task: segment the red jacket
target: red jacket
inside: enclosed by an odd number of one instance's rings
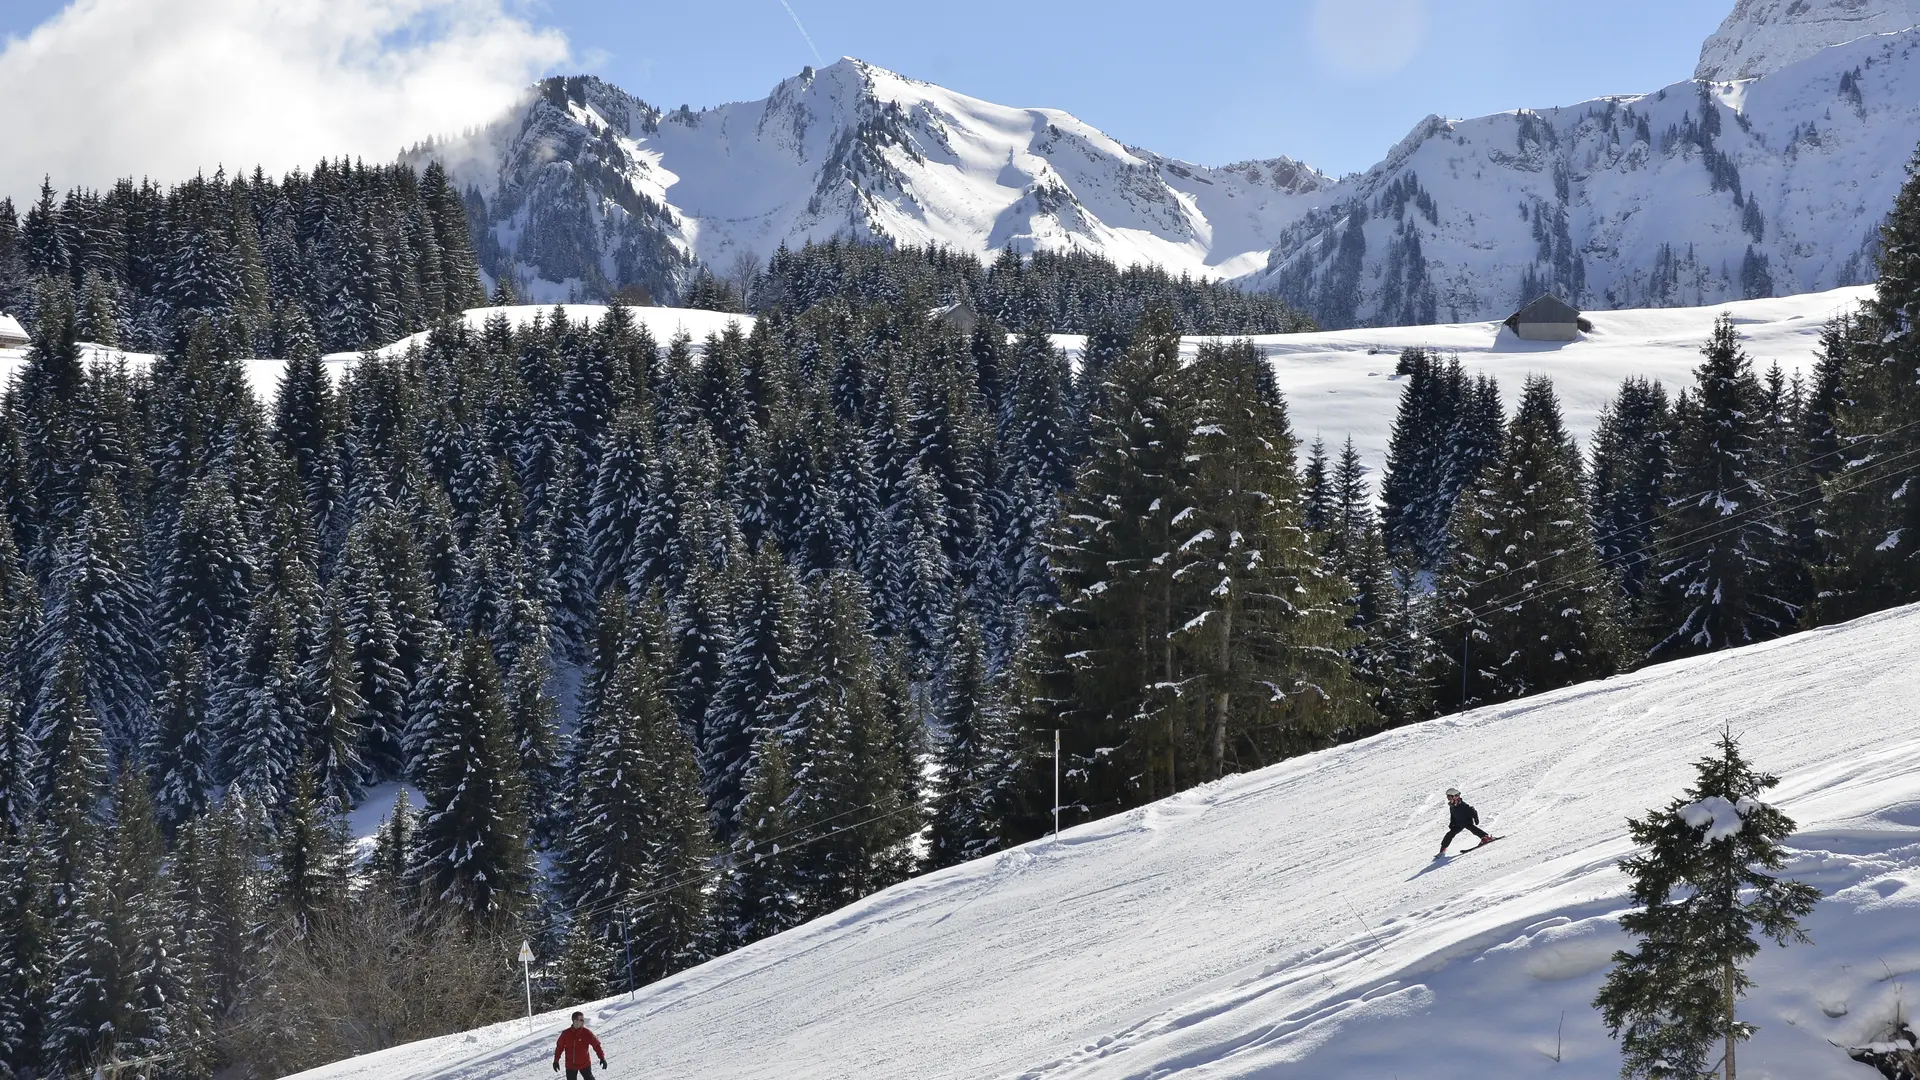
[[[599,1042],[592,1032],[583,1026],[578,1028],[569,1026],[558,1037],[554,1054],[554,1063],[559,1064],[564,1053],[565,1067],[569,1069],[585,1069],[590,1067],[589,1050],[598,1055],[602,1066],[607,1065],[604,1053]]]

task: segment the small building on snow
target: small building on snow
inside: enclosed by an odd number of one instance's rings
[[[970,304],[963,299],[932,310],[928,314],[930,319],[941,321],[953,327],[962,335],[971,335],[979,322],[979,317]]]
[[[10,348],[23,347],[29,344],[29,338],[18,321],[14,317],[0,312],[0,348]]]
[[[1592,331],[1592,324],[1575,309],[1554,295],[1543,295],[1507,318],[1504,323],[1521,339],[1536,341],[1575,341],[1580,334]]]

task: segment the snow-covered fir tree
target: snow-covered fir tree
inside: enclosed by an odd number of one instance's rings
[[[952,660],[942,682],[935,758],[937,765],[925,863],[930,869],[948,866],[987,854],[1000,846],[1005,805],[1014,779],[1009,711],[1010,703],[993,683],[986,665],[985,648],[977,623],[964,612],[955,616],[952,642],[945,651]]]
[[[1783,561],[1790,557],[1767,475],[1761,444],[1762,391],[1730,319],[1721,318],[1706,346],[1686,408],[1677,411],[1673,471],[1666,508],[1656,531],[1656,557],[1652,572],[1661,631],[1650,650],[1654,657],[1685,655],[1765,640],[1791,630],[1799,612],[1784,590]]]
[[[210,687],[204,653],[184,636],[175,643],[164,684],[151,710],[152,730],[145,751],[159,820],[168,828],[174,828],[205,810],[217,788],[218,745],[215,730],[209,721]]]
[[[173,1042],[169,1004],[181,990],[182,973],[174,949],[174,928],[167,916],[170,894],[164,871],[165,848],[143,779],[129,772],[118,783],[112,803],[113,829],[90,854],[73,903],[59,920],[58,959],[48,1000],[43,1045],[47,1061],[62,1069],[90,1069],[118,1057],[135,1058],[162,1052]]]
[[[1439,680],[1440,702],[1459,708],[1511,699],[1610,674],[1618,662],[1619,644],[1614,608],[1616,587],[1598,558],[1584,500],[1579,454],[1563,425],[1558,399],[1548,378],[1530,377],[1497,456],[1486,465],[1455,511],[1452,556],[1437,585],[1438,644],[1458,677]]]
[[[700,730],[699,762],[718,840],[730,841],[736,829],[754,745],[763,731],[782,728],[784,718],[777,697],[785,680],[799,667],[802,598],[791,568],[777,549],[767,544],[754,553],[742,570],[733,602],[734,624],[719,683]]]
[[[524,779],[519,773],[511,726],[493,653],[484,640],[469,636],[448,657],[438,691],[441,700],[421,734],[421,792],[425,805],[416,837],[412,875],[425,893],[466,913],[475,922],[509,917],[527,898],[532,874]]]
[[[1801,924],[1821,897],[1818,888],[1777,876],[1787,860],[1780,842],[1794,831],[1794,821],[1760,798],[1779,781],[1749,764],[1730,731],[1722,733],[1712,753],[1695,763],[1695,783],[1667,806],[1627,823],[1640,852],[1620,864],[1632,881],[1633,909],[1621,916],[1621,925],[1638,947],[1614,954],[1614,966],[1594,1002],[1610,1030],[1621,1042],[1624,1076],[1650,1078],[1710,1075],[1721,1067],[1735,1077],[1736,1044],[1750,1038],[1756,1026],[1737,1020],[1737,1002],[1755,984],[1744,968],[1759,951],[1760,936],[1781,946],[1809,940]]]
[[[1822,339],[1830,364],[1838,358],[1840,391],[1833,412],[1838,465],[1830,464],[1822,526],[1828,556],[1820,574],[1819,620],[1836,621],[1920,597],[1920,498],[1912,486],[1920,444],[1920,268],[1920,156],[1916,159],[1881,231],[1878,282],[1855,322]]]
[[[1627,378],[1600,417],[1591,445],[1587,495],[1597,554],[1619,584],[1625,627],[1636,628],[1643,624],[1657,520],[1663,512],[1671,463],[1672,420],[1668,397],[1660,383],[1642,378]]]

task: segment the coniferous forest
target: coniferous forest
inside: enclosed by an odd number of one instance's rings
[[[1056,731],[1065,827],[1384,728],[1920,599],[1920,522],[1906,488],[1920,459],[1920,179],[1889,219],[1876,301],[1828,327],[1810,380],[1756,371],[1723,319],[1685,388],[1629,379],[1585,448],[1569,437],[1550,381],[1530,380],[1509,415],[1498,387],[1445,357],[1409,350],[1390,456],[1376,486],[1351,446],[1299,445],[1271,367],[1244,341],[1181,349],[1182,330],[1264,331],[1285,309],[1201,290],[1134,297],[1122,272],[1037,259],[1026,268],[835,245],[782,253],[743,285],[706,278],[707,299],[761,312],[750,330],[658,342],[618,303],[594,322],[441,319],[480,287],[469,272],[366,322],[341,321],[345,294],[315,284],[368,265],[290,231],[292,274],[202,305],[130,274],[131,261],[47,263],[32,223],[32,345],[0,412],[0,1059],[22,1078],[144,1060],[161,1076],[268,1075],[516,1014],[519,940],[533,942],[540,1002],[582,1001],[650,981],[818,916],[915,874],[1040,836],[1052,827]],[[204,182],[227,239],[311,203],[319,171],[296,184]],[[328,169],[327,181],[359,196],[409,191],[446,262],[444,180]],[[157,346],[151,367],[82,363],[107,291],[124,341]],[[366,355],[335,382],[322,350],[403,332],[416,321],[431,333],[403,356]],[[409,788],[372,838],[352,837],[344,812],[396,780]],[[288,359],[275,399],[254,400],[242,364],[267,340]],[[969,335],[925,313],[963,297],[985,318]],[[432,279],[386,244],[390,284]],[[1069,327],[1090,334],[1075,364],[1045,334]],[[192,263],[165,241],[155,259]]]
[[[440,167],[372,166],[340,159],[274,181],[257,168],[248,178],[202,177],[165,189],[149,181],[122,180],[106,191],[74,189],[59,197],[49,181],[23,215],[8,198],[0,198],[0,311],[33,316],[43,282],[61,281],[70,286],[81,340],[138,352],[179,351],[197,321],[217,317],[247,355],[286,356],[292,344],[278,327],[297,312],[323,352],[381,345],[483,301],[464,205]]]

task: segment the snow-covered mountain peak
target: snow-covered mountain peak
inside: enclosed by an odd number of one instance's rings
[[[1277,293],[1330,328],[1497,319],[1546,291],[1588,309],[1707,305],[1855,285],[1871,278],[1879,232],[1920,132],[1920,28],[1851,37],[1759,76],[1734,82],[1688,80],[1641,96],[1600,98],[1557,108],[1523,109],[1463,120],[1426,119],[1373,167],[1315,194],[1319,204],[1279,236],[1264,271],[1245,284]]]
[[[1816,54],[1819,50],[1872,34],[1896,32],[1920,25],[1920,0],[1738,0],[1733,11],[1703,46],[1694,78],[1701,80],[1720,81],[1761,77]]]
[[[1337,180],[1284,155],[1209,168],[1126,143],[1062,110],[1000,105],[849,57],[784,78],[761,100],[663,110],[591,76],[546,79],[513,111],[481,131],[415,152],[445,161],[471,202],[483,267],[513,276],[529,300],[600,299],[629,284],[671,302],[703,266],[726,276],[787,247],[835,238],[993,253],[1081,251],[1275,292],[1329,327],[1494,319],[1545,291],[1586,309],[1707,304],[1853,285],[1870,277],[1878,231],[1920,132],[1920,0],[1741,0],[1702,54],[1703,77],[1646,94],[1462,119],[1427,116],[1370,169]]]
[[[1131,147],[1062,110],[1000,106],[849,57],[784,79],[761,100],[664,111],[592,77],[548,78],[514,111],[475,134],[422,147],[413,156],[445,161],[485,226],[478,245],[488,270],[513,274],[534,300],[602,297],[621,285],[642,284],[657,298],[674,296],[701,263],[723,273],[747,257],[763,261],[780,246],[837,238],[947,247],[983,254],[999,251],[1092,251],[1123,265],[1145,262],[1204,277],[1240,276],[1259,267],[1278,234],[1305,212],[1332,179],[1293,158],[1273,157],[1214,169]]]

